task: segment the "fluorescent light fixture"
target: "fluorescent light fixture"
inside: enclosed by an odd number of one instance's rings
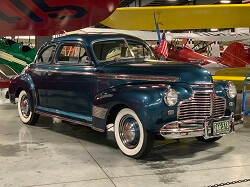
[[[231,0],[220,0],[220,3],[228,4],[231,3]]]
[[[10,39],[35,39],[35,36],[15,36],[14,38],[10,36],[6,36],[5,38]]]
[[[219,30],[216,28],[211,28],[210,31],[215,32]]]

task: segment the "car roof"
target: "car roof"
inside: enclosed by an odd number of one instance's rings
[[[84,34],[73,34],[61,37],[56,38],[52,40],[52,42],[69,41],[86,41],[91,42],[97,40],[103,40],[113,38],[121,38],[137,40],[144,41],[139,38],[130,35],[115,33],[88,33]]]

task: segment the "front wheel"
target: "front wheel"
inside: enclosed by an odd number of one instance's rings
[[[22,122],[25,124],[30,125],[35,125],[39,118],[39,114],[34,113],[32,105],[32,100],[28,93],[27,92],[23,90],[19,95],[18,104],[18,112]]]
[[[204,142],[209,142],[207,143],[215,142],[223,137],[221,136],[222,137],[217,137],[206,139],[203,137],[196,137],[197,140]]]
[[[121,151],[126,155],[135,158],[142,158],[148,155],[151,150],[153,146],[155,137],[155,133],[149,131],[144,128],[141,122],[138,117],[134,111],[128,108],[124,108],[117,114],[114,127],[115,137],[117,143]]]

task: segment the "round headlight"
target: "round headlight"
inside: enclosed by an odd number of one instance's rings
[[[227,93],[228,97],[232,99],[236,97],[237,93],[237,89],[235,85],[231,82],[229,82],[228,85],[227,89]]]
[[[164,99],[165,103],[169,106],[173,106],[177,103],[178,99],[178,95],[176,91],[174,89],[170,88],[166,93],[165,91]]]

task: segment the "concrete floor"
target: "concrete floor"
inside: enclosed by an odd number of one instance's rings
[[[250,178],[250,117],[246,118],[245,126],[236,133],[231,135],[226,136],[217,142],[208,144],[199,142],[191,138],[178,141],[156,141],[152,152],[147,159],[141,160],[132,159],[123,155],[118,148],[115,142],[107,140],[105,136],[88,128],[76,125],[67,125],[57,120],[45,117],[41,117],[37,126],[27,126],[23,125],[18,116],[17,107],[6,102],[2,97],[4,93],[0,91],[0,186],[51,186],[55,187],[68,186],[134,186],[206,186],[218,183]],[[249,182],[232,186],[250,186]]]

